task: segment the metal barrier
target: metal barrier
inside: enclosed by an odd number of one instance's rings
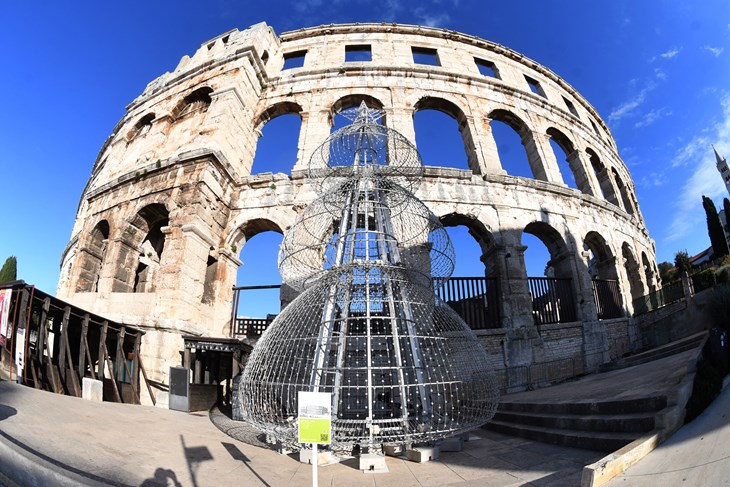
[[[598,319],[607,319],[623,317],[624,313],[622,305],[621,294],[619,288],[618,281],[614,280],[604,280],[594,279],[592,281],[593,295],[597,310]]]
[[[634,315],[637,316],[671,304],[684,298],[684,288],[681,281],[677,281],[669,284],[658,290],[638,298],[634,299],[633,303]]]
[[[532,298],[534,320],[536,325],[552,323],[562,323],[576,321],[576,316],[572,290],[572,283],[571,279],[562,279],[542,277],[527,277],[528,284]]]
[[[498,303],[499,295],[498,282],[496,278],[476,277],[453,277],[443,282],[438,282],[439,286],[435,293],[445,302],[474,330],[496,328],[500,328],[500,316]]]
[[[257,318],[239,318],[237,317],[234,322],[233,336],[239,336],[256,337],[261,336],[271,323],[274,318],[265,318],[261,319]]]

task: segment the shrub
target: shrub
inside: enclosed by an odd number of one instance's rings
[[[708,299],[708,312],[714,321],[715,325],[726,329],[730,329],[730,284],[727,283],[720,286],[716,286],[711,297]]]
[[[730,265],[724,265],[715,271],[715,277],[717,284],[723,284],[730,283]]]
[[[685,423],[688,423],[701,414],[719,394],[722,388],[722,384],[723,380],[721,374],[712,365],[709,360],[702,359],[698,364],[693,386],[693,391],[686,407]]]
[[[15,256],[12,256],[7,258],[4,264],[0,270],[0,283],[13,281],[17,279],[17,260]]]
[[[710,268],[694,274],[691,276],[695,292],[699,292],[712,287],[716,285],[716,278],[714,269]]]

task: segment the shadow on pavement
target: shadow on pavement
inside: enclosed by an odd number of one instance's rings
[[[256,476],[263,485],[270,487],[270,485],[250,466],[249,461],[245,454],[239,450],[237,446],[231,443],[221,442],[222,446],[228,451],[232,458],[241,462]]]

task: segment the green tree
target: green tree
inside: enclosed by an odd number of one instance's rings
[[[716,259],[723,257],[729,253],[728,245],[722,227],[714,202],[709,198],[703,195],[702,198],[703,202],[703,206],[706,212],[708,232],[714,255]]]
[[[675,269],[673,264],[665,261],[658,264],[658,268],[662,284],[668,284],[676,279],[677,273]]]
[[[686,250],[682,250],[677,252],[675,256],[675,266],[677,270],[680,274],[683,272],[689,272],[691,267],[690,258]]]
[[[15,256],[12,256],[7,258],[3,266],[0,270],[0,283],[3,283],[13,281],[17,279],[17,260]]]
[[[730,201],[727,197],[723,199],[723,206],[726,224],[726,227],[730,225]]]

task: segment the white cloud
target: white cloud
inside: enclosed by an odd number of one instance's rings
[[[665,72],[660,68],[656,68],[654,69],[655,77],[658,79],[664,81],[662,80],[666,80],[667,76]]]
[[[721,154],[730,154],[730,94],[726,94],[721,101],[723,108],[723,115],[721,120],[711,127],[711,135],[698,135],[678,151],[672,165],[686,165],[693,160],[699,160],[693,170],[691,175],[680,189],[675,207],[675,215],[665,238],[665,242],[673,242],[683,239],[699,228],[704,230],[705,220],[705,214],[701,204],[701,196],[705,195],[711,198],[716,198],[727,195],[726,188],[720,175],[717,170],[715,156],[710,145],[712,141]]]
[[[702,47],[704,48],[703,49],[709,52],[716,57],[718,57],[723,53],[724,49],[725,48],[719,47],[714,47],[707,45]]]
[[[673,58],[679,54],[680,50],[681,49],[674,48],[659,54],[660,57],[665,59],[669,59]]]
[[[653,172],[647,176],[644,176],[637,181],[638,186],[650,189],[653,188],[657,188],[663,186],[667,181],[667,176],[663,173],[657,172]]]
[[[611,112],[608,117],[609,122],[617,122],[629,115],[636,109],[643,104],[646,98],[646,95],[656,87],[655,83],[650,83],[645,87],[635,96],[631,99],[625,102]]]
[[[450,22],[451,18],[449,14],[445,12],[432,12],[422,7],[418,7],[413,12],[417,20],[418,24],[433,27],[442,27]]]
[[[635,123],[634,128],[641,128],[652,124],[658,120],[667,116],[672,115],[672,111],[665,107],[662,107],[648,112],[643,115],[643,117],[639,121]]]

